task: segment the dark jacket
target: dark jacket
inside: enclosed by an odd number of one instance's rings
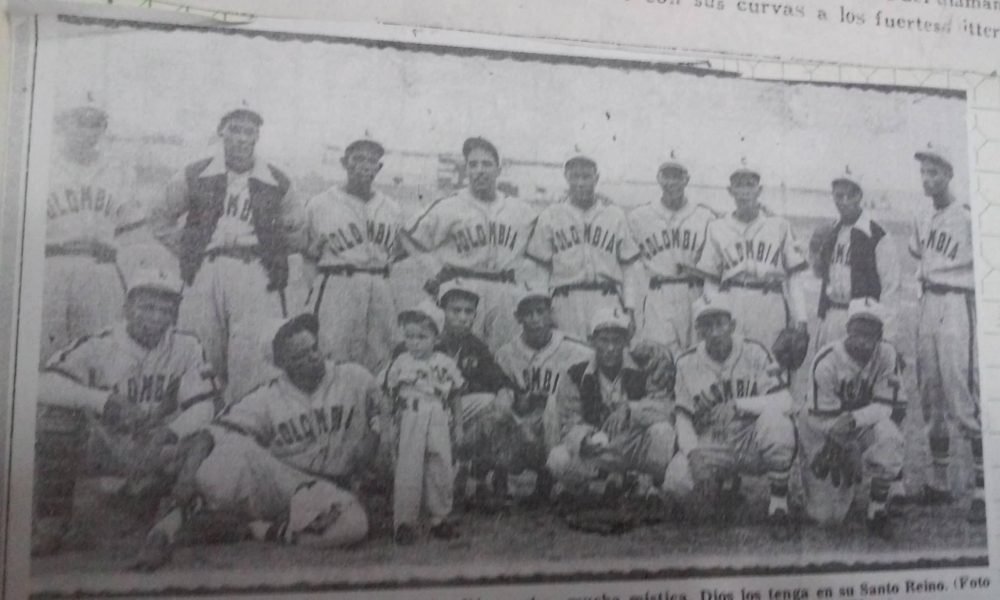
[[[571,366],[567,371],[570,379],[579,391],[581,415],[583,422],[596,428],[601,427],[612,411],[601,396],[601,389],[597,369],[587,368],[592,365],[594,361],[585,361]],[[623,366],[621,373],[622,383],[626,397],[630,401],[638,401],[646,395],[646,374],[639,370],[628,366]]]
[[[832,304],[827,292],[829,281],[831,261],[835,250],[837,238],[842,227],[850,227],[850,247],[851,299],[868,297],[879,300],[882,292],[882,286],[877,268],[876,251],[878,244],[886,234],[885,230],[873,221],[869,221],[870,225],[868,233],[852,225],[846,225],[839,222],[821,247],[818,271],[822,279],[818,310],[818,315],[823,319]]]

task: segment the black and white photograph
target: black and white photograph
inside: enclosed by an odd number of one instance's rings
[[[41,284],[21,302],[38,307],[37,346],[20,339],[20,365],[38,370],[14,402],[34,414],[30,586],[37,596],[235,591],[286,592],[762,574],[805,574],[987,566],[987,515],[979,386],[967,102],[962,89],[753,78],[713,60],[549,45],[545,51],[495,39],[461,45],[367,35],[326,35],[63,17],[51,23],[37,62],[30,122],[26,245]]]

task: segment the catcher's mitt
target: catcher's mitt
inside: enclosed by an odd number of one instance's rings
[[[537,411],[544,410],[548,399],[548,395],[542,392],[534,391],[532,392],[521,392],[515,393],[515,397],[511,407],[512,412],[519,417],[524,417]]]
[[[811,462],[810,468],[815,476],[819,479],[829,479],[833,486],[847,488],[862,482],[862,467],[860,450],[855,443],[840,443],[829,438]]]
[[[620,535],[632,530],[640,524],[641,516],[638,512],[627,507],[594,507],[565,512],[562,516],[565,523],[572,529],[590,533],[595,533],[603,535]]]
[[[829,265],[825,264],[822,259],[822,250],[829,240],[836,233],[836,223],[831,222],[819,225],[813,232],[809,242],[809,263],[817,276],[821,277]]]
[[[802,365],[808,352],[810,338],[808,332],[801,329],[787,328],[780,332],[772,347],[772,352],[777,363],[784,369],[794,371]]]
[[[630,352],[632,358],[646,375],[646,392],[650,395],[669,395],[673,393],[676,374],[676,366],[672,355],[668,348],[660,344],[647,341],[639,341]]]

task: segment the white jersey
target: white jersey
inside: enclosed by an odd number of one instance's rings
[[[158,345],[149,350],[135,342],[127,332],[126,323],[122,322],[95,335],[81,337],[69,346],[53,356],[45,367],[46,371],[60,374],[88,387],[116,392],[141,409],[146,416],[159,415],[162,421],[148,425],[168,425],[180,436],[193,431],[208,423],[214,415],[214,401],[217,394],[211,369],[205,358],[201,344],[195,336],[172,329],[168,330]]]
[[[429,400],[443,403],[464,385],[465,381],[455,360],[444,353],[435,351],[427,359],[419,359],[406,352],[395,359],[381,378],[385,387],[394,399],[413,400]]]
[[[120,161],[110,160],[100,157],[89,164],[79,164],[56,153],[50,170],[49,191],[46,201],[47,219],[46,240],[48,244],[59,244],[75,241],[98,241],[110,244],[119,230],[138,223],[142,220],[142,209],[136,197],[134,169]]]
[[[712,426],[712,412],[717,405],[739,398],[747,398],[767,394],[778,390],[785,386],[781,376],[781,368],[773,359],[769,351],[760,343],[746,338],[734,337],[732,350],[728,358],[722,363],[717,362],[707,354],[703,341],[682,354],[677,360],[677,371],[675,387],[676,408],[689,415],[696,431],[700,434]]]
[[[387,267],[391,260],[396,237],[403,223],[403,216],[399,205],[392,199],[378,192],[366,201],[347,192],[339,185],[330,188],[309,200],[306,205],[307,225],[306,254],[323,267],[351,265],[355,267],[377,269]]]
[[[466,188],[453,195],[439,200],[416,215],[406,230],[407,236],[420,250],[433,253],[443,265],[465,268],[481,272],[490,273],[516,268],[522,258],[537,218],[536,211],[524,201],[506,196],[499,192],[493,201],[484,201],[477,198]]]
[[[357,458],[353,455],[369,431],[371,420],[380,414],[382,408],[381,393],[372,375],[362,367],[353,363],[335,364],[328,361],[325,376],[311,395],[296,387],[284,374],[257,388],[232,405],[219,417],[220,421],[254,437],[277,458],[309,473],[328,476],[344,475]]]
[[[970,290],[974,288],[972,233],[970,208],[968,204],[953,201],[948,206],[919,217],[914,224],[914,233],[910,240],[909,251],[920,262],[919,277],[923,283],[949,286]]]
[[[638,207],[630,212],[628,216],[632,232],[637,240],[643,263],[649,275],[653,277],[675,278],[687,275],[695,268],[705,246],[708,224],[716,218],[716,214],[703,205],[688,201],[678,210],[672,210],[664,206],[660,199]]]
[[[744,223],[731,214],[711,222],[707,228],[707,240],[697,266],[698,271],[720,283],[768,284],[779,283],[787,279],[789,275],[807,268],[805,254],[795,238],[790,225],[786,219],[761,213],[752,222]]]
[[[551,267],[550,284],[552,288],[569,285],[612,282],[620,284],[624,283],[623,266],[637,259],[639,250],[630,231],[624,211],[608,199],[599,196],[588,210],[582,210],[566,199],[547,207],[541,212],[526,251],[526,256]]]
[[[559,330],[553,330],[551,339],[545,346],[539,349],[532,348],[525,343],[519,334],[498,350],[496,356],[497,363],[507,376],[511,378],[523,392],[544,392],[552,402],[568,368],[577,363],[588,361],[593,357],[593,350],[584,343],[569,337]]]
[[[830,259],[827,294],[832,303],[847,304],[852,299],[851,248],[852,231],[856,229],[868,236],[872,237],[873,221],[867,213],[863,213],[852,226],[839,226],[838,233]],[[876,244],[875,251],[876,270],[881,287],[880,301],[885,305],[893,298],[899,286],[900,270],[896,253],[895,242],[891,234],[886,231]]]
[[[900,366],[895,349],[887,342],[880,342],[871,359],[864,365],[858,364],[848,355],[842,339],[826,345],[818,351],[811,368],[808,408],[819,416],[833,416],[845,411],[855,411],[876,402],[892,406],[901,403],[901,377]]]

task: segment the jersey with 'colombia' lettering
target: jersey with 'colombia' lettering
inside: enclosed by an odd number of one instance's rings
[[[306,235],[307,254],[323,267],[348,265],[360,268],[385,268],[391,261],[397,234],[404,221],[399,205],[392,199],[378,192],[374,192],[371,198],[366,201],[347,192],[339,184],[310,199],[306,205],[307,224]]]
[[[918,218],[914,225],[914,233],[910,240],[909,252],[920,261],[919,277],[923,282],[972,290],[974,286],[971,216],[969,204],[961,204],[956,200],[947,206]]]
[[[774,283],[783,281],[791,274],[807,268],[807,262],[803,251],[796,240],[790,225],[786,219],[761,212],[755,219],[747,224],[730,214],[713,221],[707,226],[707,239],[697,266],[697,270],[723,284],[727,282],[758,283]]]

